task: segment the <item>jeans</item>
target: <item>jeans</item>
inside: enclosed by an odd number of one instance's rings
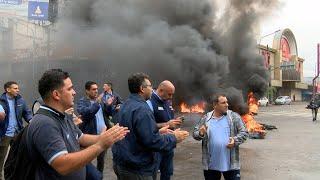
[[[240,170],[231,170],[224,172],[222,172],[214,170],[204,170],[204,174],[205,180],[220,180],[221,178],[221,174],[223,174],[225,180],[240,180]]]
[[[90,163],[86,165],[86,180],[102,180],[103,176],[102,178],[102,173],[99,171],[97,169],[93,164]]]

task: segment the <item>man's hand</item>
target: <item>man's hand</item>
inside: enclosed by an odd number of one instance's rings
[[[203,137],[206,133],[207,131],[207,127],[204,125],[202,125],[199,130],[199,135]]]
[[[6,116],[5,112],[0,112],[0,121],[4,120]]]
[[[120,106],[122,105],[118,104],[115,109],[117,111],[121,110],[120,109]]]
[[[181,142],[189,136],[189,132],[184,130],[176,129],[177,130],[173,131],[173,133],[175,136],[177,140],[177,143],[180,143]]]
[[[99,135],[99,139],[98,140],[97,145],[104,149],[110,148],[114,143],[119,141],[123,139],[129,132],[128,128],[126,127],[122,127],[118,125],[120,124],[116,124],[116,125],[106,131],[104,131]]]
[[[231,136],[229,139],[229,143],[227,144],[227,148],[231,149],[232,148],[235,146],[235,142],[233,138]]]
[[[73,116],[73,121],[75,125],[78,125],[84,122],[82,120],[81,117],[82,116],[76,116],[74,113]]]
[[[74,108],[70,107],[72,108],[70,108],[66,110],[65,109],[65,113],[70,114],[68,115],[72,115],[74,112]]]
[[[114,100],[114,97],[111,97],[106,100],[106,105],[108,105],[108,106],[112,104]]]
[[[182,122],[181,118],[178,118],[170,120],[167,122],[167,125],[169,125],[169,128],[173,129],[178,127],[178,126],[182,124]]]
[[[169,130],[169,125],[168,125],[166,126],[165,126],[159,129],[159,133],[162,134],[173,134],[174,130],[173,132],[170,128]]]

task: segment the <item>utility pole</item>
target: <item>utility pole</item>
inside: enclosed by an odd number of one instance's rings
[[[47,31],[47,53],[46,51],[47,59],[47,63],[46,61],[47,65],[46,69],[49,69],[49,64],[50,50],[50,26],[48,25],[46,29]]]
[[[317,66],[317,71],[316,75],[313,80],[313,95],[312,97],[313,99],[317,91],[317,85],[316,81],[319,76],[320,64],[320,43],[318,43],[317,46],[317,64],[316,68]]]

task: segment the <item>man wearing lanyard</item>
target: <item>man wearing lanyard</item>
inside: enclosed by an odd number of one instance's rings
[[[158,87],[156,91],[153,91],[151,97],[147,102],[149,106],[153,112],[157,125],[159,129],[167,126],[167,128],[174,129],[182,123],[182,122],[181,118],[178,118],[174,119],[174,114],[171,102],[172,102],[172,98],[175,91],[175,87],[174,86],[170,81],[166,80],[162,82],[161,82]],[[161,173],[160,178],[162,180],[169,180],[170,178],[173,174],[173,162],[174,150],[170,150],[172,151],[164,152],[160,152],[159,155],[158,165]]]

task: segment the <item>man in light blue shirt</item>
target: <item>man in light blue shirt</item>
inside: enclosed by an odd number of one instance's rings
[[[205,180],[220,180],[222,174],[225,180],[240,180],[240,176],[239,145],[243,143],[248,137],[248,133],[244,125],[240,116],[235,112],[228,110],[228,102],[226,96],[222,94],[217,94],[212,97],[213,105],[213,111],[208,112],[195,126],[193,134],[194,139],[198,140],[202,140],[202,161],[204,170],[204,174]]]
[[[10,111],[9,114],[9,121],[6,133],[5,134],[5,135],[10,137],[14,137],[15,134],[18,130],[16,114],[15,107],[15,101],[14,97],[9,96],[11,95],[6,94],[7,99],[9,106]]]

